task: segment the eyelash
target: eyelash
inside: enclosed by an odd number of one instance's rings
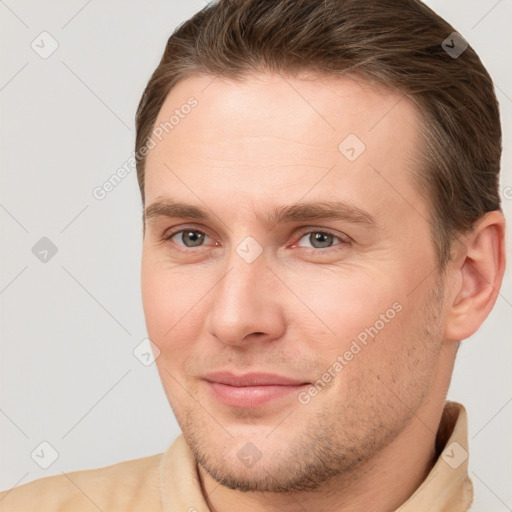
[[[300,233],[298,239],[293,245],[294,247],[298,247],[309,252],[321,253],[339,250],[344,248],[351,243],[352,240],[346,234],[341,236],[325,229],[316,229],[306,228],[309,229]],[[337,238],[341,243],[325,248],[303,247],[297,245],[304,236],[313,234],[314,233],[319,233]],[[188,231],[202,234],[209,237],[207,233],[191,226],[178,229],[165,234],[162,239],[164,241],[169,241],[176,235]],[[188,248],[179,244],[174,244],[179,247],[179,250],[189,252],[195,248],[193,247]],[[337,249],[336,250],[336,245],[343,246]],[[205,246],[197,246],[198,250],[199,249]]]

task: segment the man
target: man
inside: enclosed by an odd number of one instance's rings
[[[91,470],[44,478],[0,494],[2,510],[287,511],[467,511],[472,501],[472,485],[467,473],[468,455],[466,415],[463,405],[445,401],[459,342],[475,333],[494,305],[504,272],[504,220],[497,191],[501,145],[499,114],[491,80],[475,53],[451,27],[417,0],[343,0],[231,0],[209,5],[174,32],[141,100],[137,114],[138,177],[144,206],[144,238],[142,268],[143,306],[161,380],[183,434],[162,454]]]

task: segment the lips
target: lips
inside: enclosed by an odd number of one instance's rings
[[[236,407],[250,408],[259,407],[269,402],[288,397],[295,392],[299,391],[310,383],[301,380],[268,373],[251,373],[243,375],[238,375],[228,372],[212,372],[205,376],[204,378],[210,391],[215,398],[225,404]]]
[[[303,380],[293,379],[275,374],[265,373],[253,373],[237,376],[229,372],[214,372],[206,375],[205,379],[211,382],[215,382],[228,385],[241,387],[248,386],[281,385],[293,385],[308,384]]]

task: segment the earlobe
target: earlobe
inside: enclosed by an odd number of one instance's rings
[[[505,269],[505,220],[501,211],[493,211],[486,214],[477,222],[474,229],[468,234],[460,238],[459,242],[464,248],[463,254],[458,256],[454,263],[456,290],[448,312],[445,335],[446,339],[459,341],[470,337],[482,324],[494,306],[500,289]]]

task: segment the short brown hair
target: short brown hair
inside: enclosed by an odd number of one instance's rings
[[[467,232],[485,212],[500,210],[499,177],[501,150],[501,131],[499,109],[491,78],[474,50],[469,46],[457,57],[446,50],[455,45],[452,27],[419,0],[221,0],[207,6],[177,28],[168,40],[161,60],[146,86],[136,113],[136,146],[137,176],[144,206],[145,159],[140,152],[149,139],[159,112],[169,92],[177,82],[191,76],[208,74],[241,79],[250,72],[265,71],[295,75],[305,72],[309,73],[354,75],[405,94],[418,106],[423,118],[420,168],[415,170],[416,185],[425,192],[431,212],[431,233],[441,270],[450,257],[451,240],[459,233]],[[449,46],[441,46],[446,39]]]

